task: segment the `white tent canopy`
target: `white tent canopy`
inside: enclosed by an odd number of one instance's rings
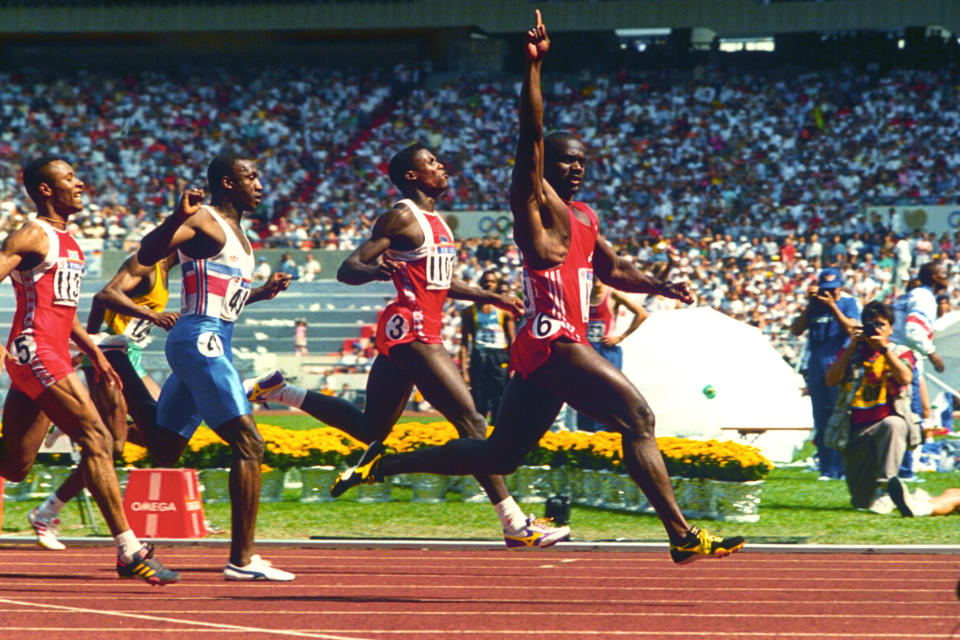
[[[809,397],[801,396],[799,377],[758,329],[706,307],[653,312],[629,339],[623,342],[625,374],[639,389],[655,413],[657,434],[699,438],[738,439],[738,433],[720,428],[811,428],[812,414]],[[810,436],[806,430],[771,431],[750,440],[775,462],[789,461],[795,450]],[[708,385],[715,389],[715,397],[710,399],[702,391]]]

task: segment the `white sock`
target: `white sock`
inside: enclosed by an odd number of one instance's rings
[[[58,499],[55,493],[51,493],[37,509],[37,519],[44,522],[48,522],[56,518],[59,512],[66,503]]]
[[[527,518],[512,496],[509,496],[502,501],[494,506],[500,520],[505,531],[512,534],[520,532],[525,527]]]
[[[264,399],[296,408],[300,408],[304,401],[307,391],[304,389],[287,383],[279,388],[265,395]]]
[[[118,556],[122,562],[127,563],[131,562],[135,553],[139,551],[143,546],[132,530],[129,529],[115,536]]]

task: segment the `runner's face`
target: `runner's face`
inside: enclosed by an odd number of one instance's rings
[[[422,148],[414,158],[414,166],[413,171],[415,175],[413,181],[423,191],[434,194],[442,193],[447,187],[448,175],[444,167],[430,151]]]
[[[487,291],[495,291],[498,283],[497,279],[491,276],[483,276],[480,281],[480,287]]]
[[[563,199],[569,199],[580,190],[585,171],[586,153],[583,143],[575,139],[567,139],[558,143],[556,150],[547,157],[547,163],[544,168],[545,178]]]
[[[260,180],[260,175],[255,161],[249,160],[238,160],[234,166],[234,183],[236,187],[236,206],[242,211],[254,211],[263,200],[263,186]]]
[[[54,210],[65,218],[82,210],[84,183],[76,176],[72,167],[66,162],[58,160],[51,163],[47,169],[48,179],[44,180],[42,184],[47,184],[52,193],[50,197]]]

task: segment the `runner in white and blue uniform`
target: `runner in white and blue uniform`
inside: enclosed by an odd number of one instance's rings
[[[226,580],[293,580],[295,575],[275,568],[253,552],[255,523],[259,504],[260,470],[264,447],[239,375],[232,362],[231,342],[234,323],[247,303],[273,298],[289,286],[291,275],[276,272],[262,287],[251,288],[254,261],[253,252],[238,223],[243,212],[254,210],[261,202],[263,189],[255,160],[225,154],[215,157],[207,170],[212,199],[211,205],[204,205],[203,189],[187,189],[177,210],[144,238],[137,258],[145,267],[178,250],[183,278],[181,316],[167,338],[165,350],[172,373],[164,385],[158,403],[157,426],[166,432],[164,452],[151,451],[161,464],[174,463],[202,420],[213,429],[231,446],[232,460],[231,482],[232,536],[230,559],[223,572]]]

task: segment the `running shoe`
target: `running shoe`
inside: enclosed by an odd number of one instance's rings
[[[137,552],[129,563],[123,563],[118,556],[117,563],[117,573],[122,577],[133,577],[142,579],[152,585],[162,585],[179,582],[180,577],[177,572],[166,568],[160,561],[152,557],[153,550],[146,545]]]
[[[259,555],[255,554],[250,556],[250,562],[242,567],[228,562],[223,571],[225,581],[252,581],[257,580],[285,582],[295,580],[295,574],[275,568],[269,561],[262,559]]]
[[[915,511],[912,498],[909,492],[904,485],[903,479],[897,476],[889,478],[887,485],[888,494],[902,516],[907,517],[914,517]]]
[[[40,546],[49,550],[62,550],[66,549],[65,545],[57,539],[57,528],[61,521],[57,518],[47,521],[39,519],[38,514],[38,508],[34,508],[28,515],[28,521],[34,530],[37,537],[37,541]]]
[[[285,378],[280,370],[274,370],[256,378],[246,379],[242,382],[248,401],[255,403],[267,401],[265,395],[280,388],[286,384]]]
[[[685,537],[679,544],[670,544],[670,551],[673,561],[678,564],[686,564],[702,558],[717,558],[724,557],[736,552],[744,546],[745,542],[744,538],[740,536],[735,536],[727,538],[721,538],[711,534],[701,528],[693,526]]]
[[[383,476],[378,477],[377,468],[386,448],[380,441],[373,441],[367,448],[362,455],[357,464],[341,472],[331,486],[330,491],[331,496],[338,497],[347,490],[360,484],[370,484],[383,481]]]
[[[543,548],[551,546],[560,541],[569,539],[570,533],[570,526],[553,527],[553,518],[536,518],[531,514],[527,519],[523,528],[518,533],[509,533],[504,529],[504,538],[507,548],[527,547],[534,548]]]
[[[117,573],[119,577],[128,578],[132,578],[139,577],[130,569],[130,565],[121,564],[118,560],[117,567]],[[155,551],[154,545],[148,543],[144,543],[141,551],[144,552],[144,558],[149,559],[153,558]]]

